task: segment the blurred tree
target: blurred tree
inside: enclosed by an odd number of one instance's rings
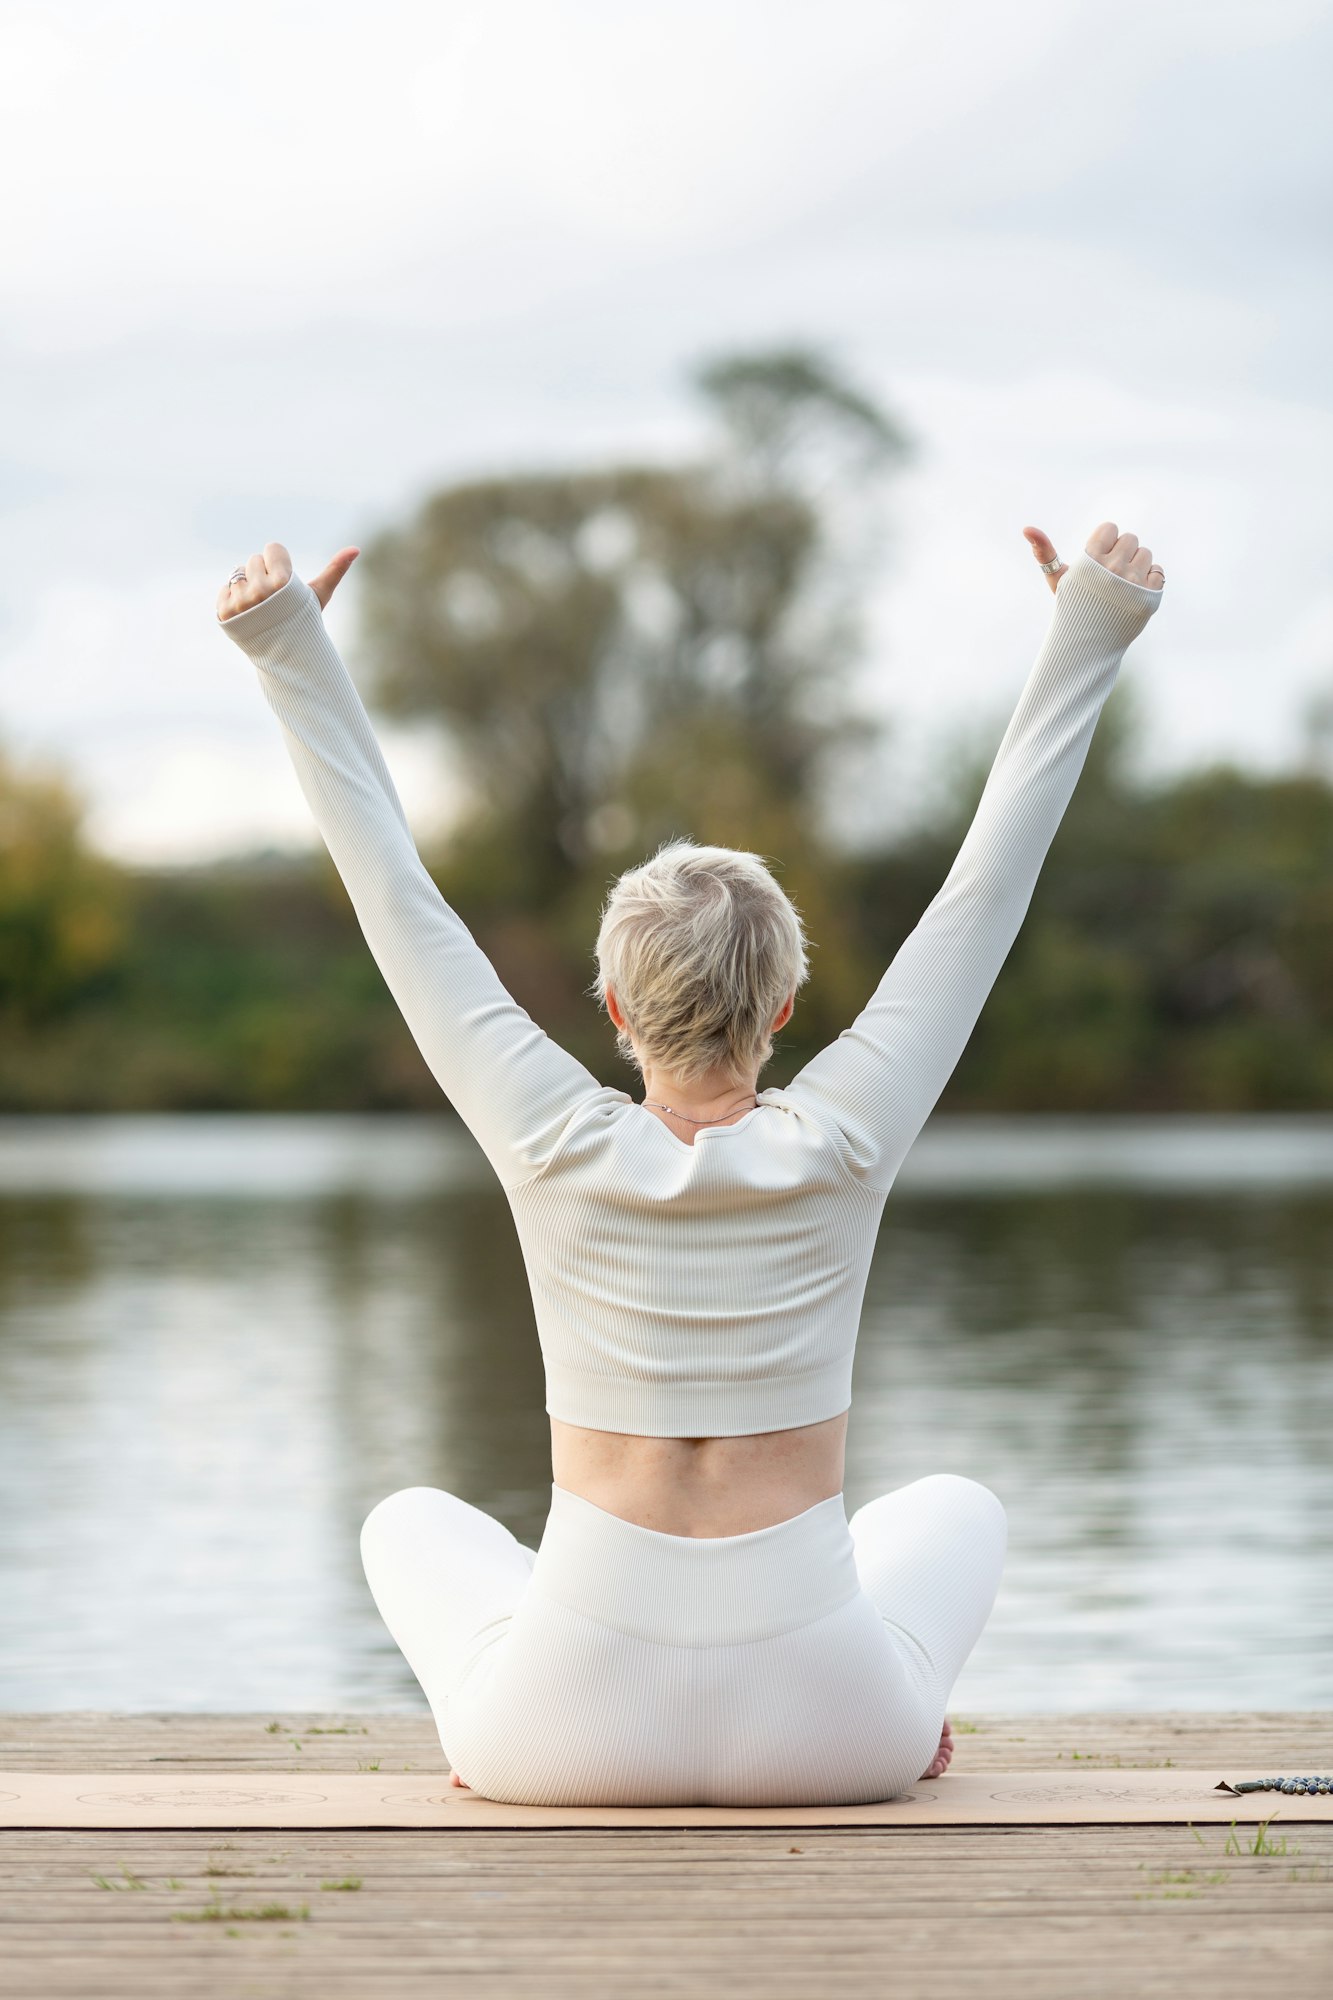
[[[878,479],[904,457],[908,444],[896,426],[827,362],[801,349],[708,362],[695,379],[715,418],[716,446],[700,463],[494,478],[449,488],[427,499],[414,522],[380,533],[362,555],[363,646],[377,702],[392,714],[440,720],[463,751],[473,790],[469,839],[490,849],[491,869],[528,908],[544,909],[576,889],[591,867],[645,852],[670,833],[789,852],[817,833],[813,820],[818,780],[834,750],[877,726],[847,700],[846,675],[859,643],[854,590],[834,582],[839,551],[811,487],[811,466],[841,466],[840,492]]]
[[[118,965],[125,943],[126,890],[123,872],[88,848],[82,839],[83,802],[65,778],[53,770],[23,769],[0,750],[0,1005],[13,1031],[48,1021],[88,996]]]
[[[1134,769],[1144,722],[1133,683],[1117,688],[1098,726],[1082,776],[1045,864],[1024,925],[945,1096],[945,1106],[1008,1109],[1316,1108],[1333,1104],[1333,788],[1309,771],[1263,775],[1220,766],[1147,782]],[[857,929],[887,962],[943,881],[971,818],[1003,723],[995,717],[980,749],[974,741],[952,758],[952,780],[940,809],[914,837],[850,863],[847,878]]]
[[[1220,768],[1144,785],[1125,767],[1123,711],[1114,707],[1045,867],[1024,926],[943,1102],[946,1108],[1005,1110],[1333,1109],[1333,785],[1304,771],[1262,775]],[[327,857],[264,857],[167,872],[119,870],[68,839],[78,811],[63,786],[0,770],[0,1109],[61,1111],[438,1108],[440,1095],[389,996]],[[979,765],[947,813],[892,849],[839,858],[799,853],[781,871],[815,938],[814,977],[775,1058],[771,1081],[786,1080],[808,1051],[846,1026],[946,875],[980,784]],[[590,870],[561,905],[525,908],[479,847],[464,840],[451,852],[441,885],[468,914],[485,909],[484,941],[505,980],[556,1037],[608,1081],[619,1073],[609,1034],[586,998],[592,926],[603,885]],[[749,795],[732,802],[741,821],[751,812]]]
[[[903,427],[814,349],[796,346],[714,358],[697,366],[692,380],[711,405],[730,442],[725,461],[735,476],[763,488],[825,496],[833,486],[856,492],[911,453],[912,441]]]

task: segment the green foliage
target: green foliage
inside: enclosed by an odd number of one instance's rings
[[[1077,800],[1055,843],[1026,922],[943,1102],[954,1108],[998,1110],[1330,1109],[1333,1098],[1333,787],[1312,778],[1211,771],[1150,789],[1118,776],[1111,795]],[[52,1012],[15,1005],[16,1024],[0,1043],[0,1107],[7,1109],[433,1109],[440,1095],[382,983],[331,864],[260,860],[162,875],[120,873],[99,861],[124,912],[117,960]],[[686,831],[768,852],[814,937],[813,974],[766,1078],[779,1083],[850,1022],[947,872],[962,826],[953,807],[938,826],[880,854],[841,857],[784,839],[779,819],[721,801]],[[498,832],[461,839],[435,875],[522,1004],[606,1082],[631,1085],[589,993],[598,908],[613,870],[641,856],[636,844],[583,871],[543,910],[515,890],[522,863]]]
[[[996,1110],[1293,1110],[1333,1108],[1333,786],[1311,771],[1267,776],[1219,765],[1153,784],[1135,776],[1136,714],[1123,688],[1109,702],[1075,795],[1037,886],[1026,921],[943,1101],[952,1108]],[[853,874],[856,905],[877,960],[887,961],[946,875],[984,783],[985,760],[968,758],[934,824],[892,852],[861,859]]]
[[[125,887],[122,872],[89,850],[81,840],[82,803],[59,773],[21,769],[0,752],[0,1020],[13,1033],[55,1021],[105,988],[121,961],[124,946]]]

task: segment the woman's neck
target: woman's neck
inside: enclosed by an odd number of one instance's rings
[[[757,1100],[757,1080],[739,1083],[716,1073],[683,1083],[650,1065],[643,1069],[644,1103],[673,1114],[678,1121],[693,1125],[726,1121],[754,1107]]]

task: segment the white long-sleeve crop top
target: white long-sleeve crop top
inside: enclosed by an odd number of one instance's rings
[[[424,867],[356,687],[325,628],[316,594],[296,575],[263,603],[219,623],[254,662],[317,825],[345,885],[371,951],[430,1069],[494,1167],[512,1208],[531,1289],[546,1375],[548,1414],[575,1425],[630,1434],[695,1438],[759,1433],[816,1423],[847,1410],[862,1298],[884,1203],[898,1170],[954,1068],[1018,931],[1125,650],[1158,605],[1159,593],[1115,574],[1083,552],[1060,578],[1048,631],[994,762],[973,822],[946,880],[856,1019],[785,1087],[759,1090],[757,1108],[686,1143],[624,1090],[603,1086],[519,1007]]]

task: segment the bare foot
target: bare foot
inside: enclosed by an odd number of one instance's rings
[[[456,1771],[451,1771],[449,1781],[451,1786],[466,1789],[471,1789]]]
[[[922,1774],[922,1779],[932,1779],[940,1777],[947,1770],[953,1754],[954,1748],[952,1725],[946,1716],[944,1721],[939,1746],[935,1756],[928,1768]]]

